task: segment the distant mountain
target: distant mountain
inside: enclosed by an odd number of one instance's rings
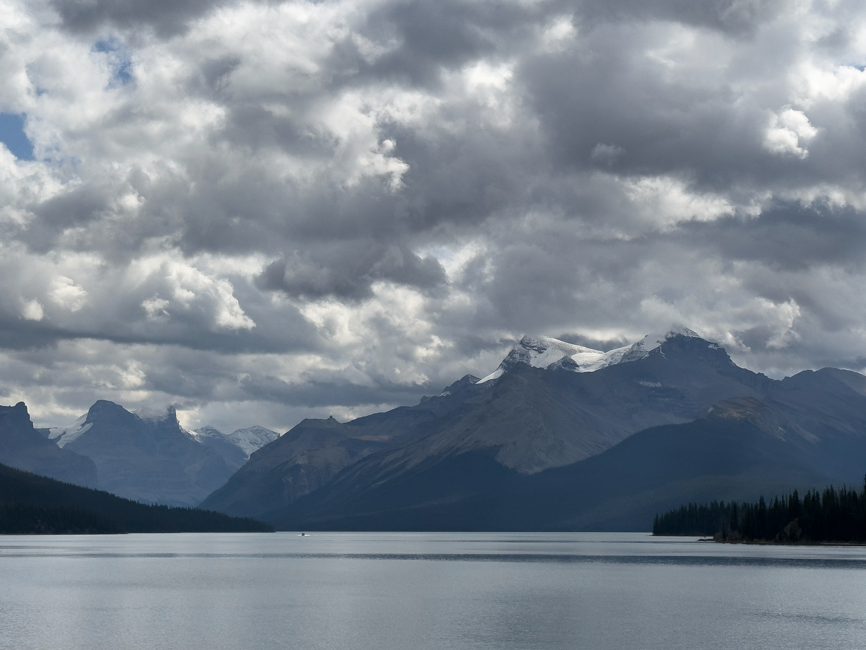
[[[199,443],[216,451],[233,470],[237,470],[249,459],[250,455],[262,447],[277,439],[280,434],[261,426],[255,426],[239,429],[227,434],[211,426],[206,426],[191,432]]]
[[[143,502],[176,505],[194,505],[225,482],[235,469],[220,453],[200,443],[180,426],[173,408],[153,418],[137,415],[112,402],[101,400],[95,403],[83,417],[70,427],[52,429],[50,436],[62,450],[75,452],[92,460],[97,469],[98,487],[117,495]]]
[[[220,456],[228,467],[233,471],[237,471],[248,459],[248,455],[239,447],[235,444],[227,439],[226,434],[213,427],[207,426],[191,432],[190,433],[198,443],[208,448]]]
[[[103,492],[75,486],[0,465],[0,534],[35,534],[166,532],[266,532],[271,528],[256,521],[232,518],[222,514],[192,509],[144,505]]]
[[[654,514],[690,500],[742,498],[841,481],[860,480],[866,468],[866,377],[842,370],[805,372],[780,382],[736,366],[722,347],[683,328],[605,352],[542,337],[523,337],[494,372],[479,381],[467,381],[421,403],[341,424],[335,421],[306,421],[256,454],[227,484],[203,502],[209,507],[229,513],[261,517],[282,528],[417,529],[649,529]]]
[[[59,448],[45,436],[43,431],[34,428],[25,403],[19,403],[14,406],[0,406],[0,462],[9,466],[80,485],[95,486],[97,482],[96,466],[91,460],[72,451]]]

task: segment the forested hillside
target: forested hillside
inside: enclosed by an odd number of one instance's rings
[[[271,530],[269,526],[250,519],[240,519],[213,512],[186,508],[147,505],[118,497],[101,491],[75,486],[0,465],[0,534],[39,534],[181,532],[263,532]]]

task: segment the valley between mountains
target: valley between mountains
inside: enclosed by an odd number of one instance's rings
[[[722,346],[680,328],[615,350],[600,351],[545,337],[523,337],[495,371],[481,378],[468,375],[419,403],[341,423],[333,419],[306,419],[282,435],[257,426],[227,434],[211,428],[189,433],[181,427],[173,410],[149,418],[100,400],[76,424],[52,430],[35,429],[24,404],[0,408],[0,464],[148,503],[195,506],[234,516],[254,518],[280,529],[379,530],[649,530],[655,514],[691,501],[749,499],[833,483],[859,485],[866,470],[866,377],[852,371],[826,368],[776,380],[737,366]]]

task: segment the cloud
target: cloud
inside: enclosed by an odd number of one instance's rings
[[[618,0],[614,2],[605,2],[605,0],[590,0],[582,4],[580,15],[588,21],[628,22],[654,20],[674,21],[683,24],[711,28],[736,36],[746,36],[754,34],[763,22],[771,20],[780,13],[793,8],[794,4],[788,0],[711,0],[707,2],[695,3],[684,0]]]
[[[770,152],[782,155],[793,155],[804,160],[808,155],[807,145],[817,134],[817,130],[810,123],[808,118],[802,111],[787,109],[779,114],[773,114],[764,137],[764,145]]]
[[[189,420],[237,427],[257,420],[283,430],[304,415],[358,415],[437,391],[464,373],[484,374],[495,367],[511,339],[526,331],[615,344],[680,321],[723,341],[745,365],[776,374],[829,364],[862,369],[866,334],[859,293],[866,277],[862,255],[866,217],[866,77],[865,12],[858,4],[763,0],[470,1],[172,2],[13,0],[0,9],[0,114],[14,115],[33,152],[20,158],[0,146],[0,384],[11,399],[26,399],[46,422],[77,414],[98,396],[148,407],[176,402]]]
[[[383,281],[410,286],[423,291],[429,291],[441,288],[445,281],[445,273],[439,261],[429,256],[423,258],[406,248],[397,245],[385,246],[375,242],[363,240],[338,244],[328,243],[294,252],[289,256],[270,263],[258,278],[259,286],[269,290],[278,290],[297,298],[310,298],[315,299],[331,296],[342,299],[359,299],[372,296],[372,283]]]
[[[102,27],[109,26],[126,30],[133,30],[148,27],[163,37],[175,36],[184,32],[194,20],[203,16],[226,3],[209,0],[153,0],[144,3],[133,0],[51,0],[51,5],[57,12],[64,28],[74,32],[90,33]]]

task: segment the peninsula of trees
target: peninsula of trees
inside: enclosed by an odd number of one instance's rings
[[[795,490],[791,494],[768,501],[762,497],[755,503],[715,502],[707,504],[691,503],[676,510],[656,516],[653,527],[653,535],[712,536],[718,542],[754,542],[798,544],[823,543],[866,543],[866,482],[862,490],[829,487],[820,492],[816,490],[807,492],[802,496]]]

